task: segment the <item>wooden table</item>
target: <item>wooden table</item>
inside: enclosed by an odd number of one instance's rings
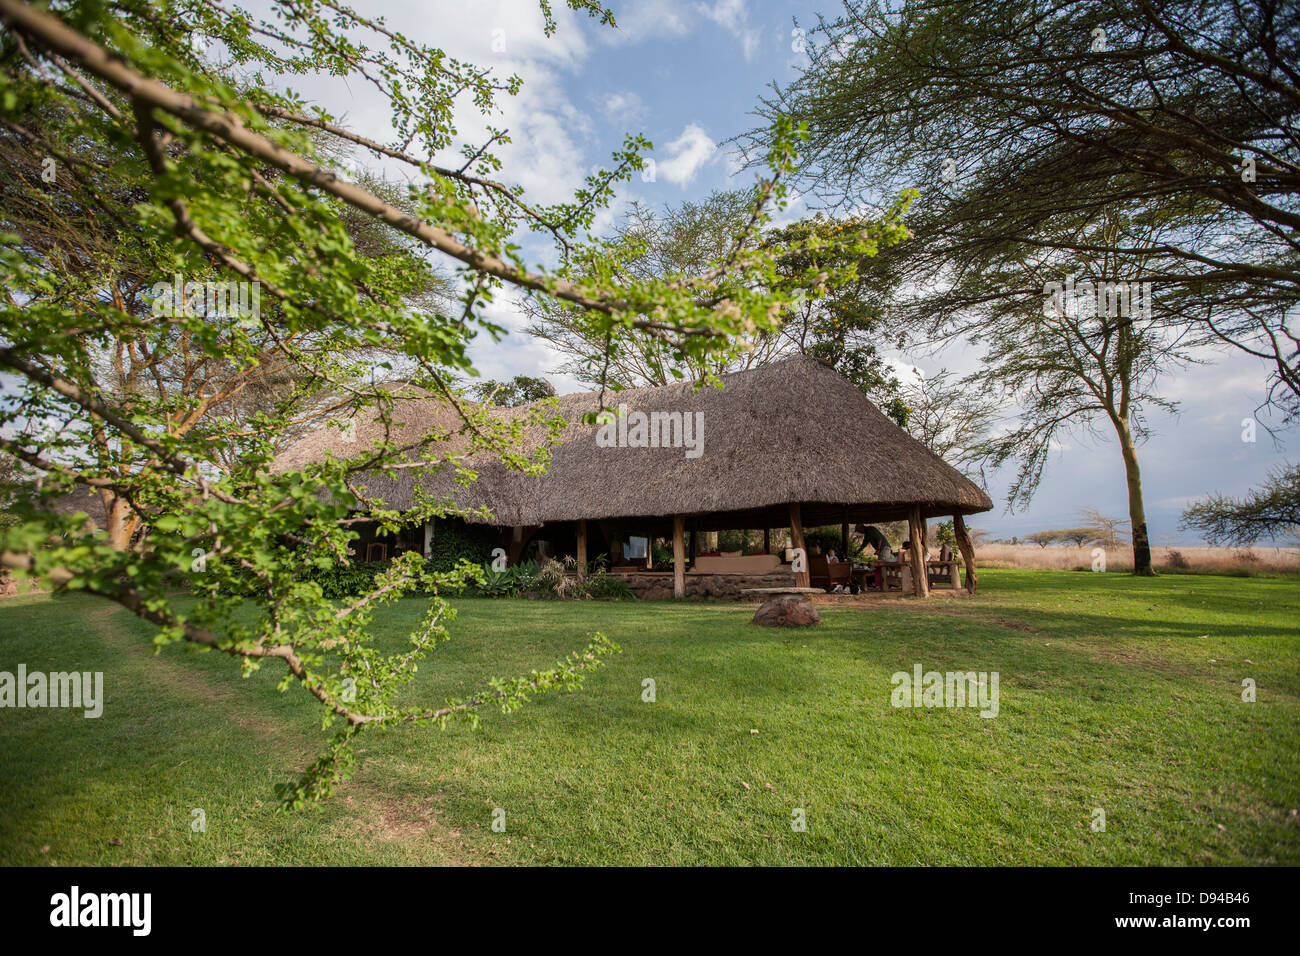
[[[877,570],[884,570],[882,591],[888,591],[896,580],[901,590],[905,592],[911,590],[911,572],[909,563],[901,561],[878,561],[873,564],[861,569],[855,569],[855,578],[860,572],[861,576],[861,585],[865,591],[869,580],[873,586]]]

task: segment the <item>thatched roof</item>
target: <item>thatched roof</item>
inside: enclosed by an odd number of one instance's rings
[[[467,487],[457,487],[449,471],[421,481],[432,495],[449,495],[464,507],[488,507],[500,526],[531,525],[581,519],[657,518],[679,514],[698,516],[696,528],[782,526],[790,503],[801,503],[805,526],[846,521],[885,521],[905,517],[908,508],[919,503],[925,517],[990,510],[992,502],[982,490],[889,420],[855,387],[817,359],[798,357],[725,376],[723,389],[684,384],[607,393],[608,404],[627,407],[630,424],[634,412],[703,413],[703,442],[698,457],[689,457],[683,447],[600,447],[597,426],[580,424],[583,415],[599,411],[599,392],[571,394],[557,398],[560,414],[569,422],[544,477],[512,472],[486,452],[469,457],[480,478]],[[370,419],[356,422],[355,441],[343,441],[339,429],[323,429],[304,438],[276,460],[277,471],[300,467],[323,459],[327,452],[346,459],[362,454],[381,434],[381,425]],[[456,427],[457,415],[440,400],[404,385],[394,418],[402,424],[393,437],[406,442],[433,429],[442,432]],[[366,477],[367,491],[399,509],[412,504],[415,481],[413,469]],[[493,414],[516,417],[523,409],[500,409]],[[542,437],[539,429],[529,433],[534,446]],[[465,448],[457,437],[443,447]]]

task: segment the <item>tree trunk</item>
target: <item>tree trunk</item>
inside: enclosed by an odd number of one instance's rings
[[[928,578],[928,569],[925,558],[923,544],[923,536],[924,520],[921,515],[920,506],[915,506],[909,514],[909,527],[910,559],[914,593],[916,597],[925,598],[929,595]]]
[[[1154,575],[1151,552],[1146,522],[1140,471],[1136,449],[1126,422],[1118,425],[1121,449],[1125,466],[1133,553],[1134,573],[1140,575]]]
[[[965,586],[968,593],[974,594],[977,587],[977,578],[973,543],[968,532],[962,514],[954,514],[954,533],[959,550],[962,555],[965,568]]]
[[[132,511],[126,500],[108,491],[101,491],[106,517],[106,530],[110,546],[117,551],[125,551],[130,549],[133,530]]]

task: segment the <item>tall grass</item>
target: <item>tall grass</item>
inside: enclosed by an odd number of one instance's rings
[[[1233,574],[1240,575],[1300,573],[1300,548],[1259,547],[1251,548],[1196,547],[1190,546],[1165,547],[1153,547],[1153,562],[1157,569],[1168,572]],[[1032,544],[985,544],[977,548],[977,567],[1070,570],[1091,570],[1100,552],[1105,553],[1105,569],[1109,571],[1132,571],[1132,547],[1106,548],[1059,546],[1040,547]]]

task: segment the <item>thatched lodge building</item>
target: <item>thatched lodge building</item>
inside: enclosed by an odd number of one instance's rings
[[[419,479],[422,490],[436,497],[450,497],[465,509],[486,509],[492,517],[467,519],[487,526],[512,564],[535,554],[576,556],[579,568],[602,553],[639,593],[655,596],[729,595],[743,587],[808,585],[808,572],[796,573],[783,554],[702,555],[698,543],[702,533],[738,529],[788,531],[793,548],[804,547],[804,528],[839,525],[846,545],[852,525],[906,520],[914,543],[911,567],[919,566],[926,519],[951,516],[966,569],[966,588],[975,589],[974,552],[962,518],[992,508],[988,495],[882,414],[858,389],[819,360],[797,357],[723,377],[724,389],[683,384],[607,393],[607,401],[622,412],[612,423],[584,424],[583,418],[600,410],[600,393],[571,394],[554,399],[566,423],[545,475],[531,476],[509,468],[488,452],[468,452],[465,461],[479,476],[468,485],[457,484],[451,468]],[[300,440],[277,460],[277,469],[302,467],[328,454],[351,459],[383,437],[379,421],[359,420],[346,432],[326,427]],[[458,429],[458,414],[441,400],[410,386],[399,386],[392,439],[404,443],[434,431],[448,433]],[[409,548],[428,551],[439,529],[431,522],[385,538],[362,535],[358,555],[375,560]],[[417,494],[415,469],[401,468],[365,476],[366,491],[398,509],[411,507]],[[653,566],[653,539],[673,541],[671,567]],[[916,594],[928,593],[927,574],[912,576]],[[506,419],[523,414],[527,407],[492,410]],[[461,436],[449,439],[440,450],[465,450]],[[531,427],[526,441],[541,444],[544,430]]]

